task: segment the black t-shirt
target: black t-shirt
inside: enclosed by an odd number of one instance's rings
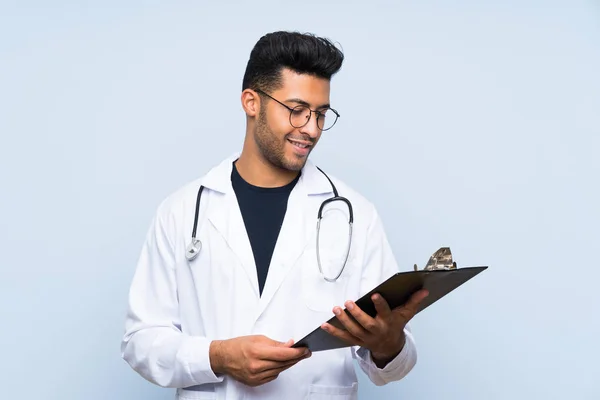
[[[263,188],[251,185],[240,176],[234,163],[232,170],[231,179],[252,249],[256,265],[259,288],[259,293],[262,294],[272,256],[287,208],[288,198],[299,178],[300,174],[291,182],[285,186],[273,188]]]

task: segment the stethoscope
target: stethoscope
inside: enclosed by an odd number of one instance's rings
[[[320,273],[325,280],[329,282],[335,282],[341,275],[346,265],[350,250],[352,237],[353,215],[353,210],[351,202],[347,198],[340,196],[335,185],[327,175],[318,166],[317,168],[328,180],[333,190],[334,196],[323,201],[320,206],[318,211],[317,218],[316,253],[317,263]],[[336,201],[340,201],[346,204],[349,211],[349,231],[345,257],[341,268],[335,277],[331,278],[326,276],[323,271],[321,263],[319,243],[320,230],[320,226],[322,218],[322,214],[325,206]],[[194,260],[201,251],[202,245],[201,241],[196,237],[198,222],[201,196],[205,186],[201,185],[197,194],[195,214],[191,240],[186,249],[186,257],[188,261]]]

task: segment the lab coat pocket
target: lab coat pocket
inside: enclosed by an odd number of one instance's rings
[[[303,301],[307,308],[313,311],[329,313],[333,315],[332,310],[334,306],[339,306],[344,307],[344,301],[348,300],[346,292],[348,287],[349,275],[344,271],[336,280],[331,282],[326,280],[318,267],[316,260],[316,253],[314,247],[305,253],[306,262],[302,262],[301,287]],[[350,269],[349,262],[345,268]]]
[[[325,280],[315,266],[306,266],[306,271],[303,271],[302,286],[302,292],[304,303],[311,310],[321,312],[333,313],[333,307],[336,306],[344,307],[344,301],[347,300],[346,295],[346,290],[348,282],[348,277],[341,276],[334,282],[329,282]],[[316,271],[309,271],[312,269]]]
[[[216,394],[213,390],[212,392],[206,391],[197,391],[191,390],[179,389],[177,398],[180,400],[216,400]]]
[[[351,386],[340,386],[318,385],[314,384],[309,386],[309,392],[305,399],[308,400],[316,400],[335,399],[339,400],[344,399],[353,400],[357,399],[358,385],[355,381]]]
[[[328,219],[323,219],[320,229],[320,233],[317,246],[317,236],[315,232],[309,240],[308,245],[302,257],[302,294],[305,305],[312,311],[324,312],[332,314],[333,306],[342,306],[347,296],[348,283],[353,273],[355,261],[352,247],[348,245],[349,232],[343,218],[337,221],[333,218],[328,217]],[[332,280],[328,281],[325,277]]]

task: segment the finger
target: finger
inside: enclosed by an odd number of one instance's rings
[[[270,362],[273,363],[269,369],[274,369],[283,368],[285,369],[290,367],[303,360],[311,357],[312,354],[309,350],[308,352],[300,357],[291,360],[279,362]]]
[[[363,340],[367,337],[369,333],[363,328],[359,322],[353,320],[348,316],[346,312],[339,307],[334,307],[333,311],[337,318],[346,329],[351,335],[360,339]],[[355,313],[358,308],[357,306],[352,307],[348,302],[349,307],[350,305]]]
[[[288,360],[282,361],[269,361],[280,365],[289,364],[293,364],[298,362],[304,359],[308,358],[312,356],[312,352],[307,348],[304,348],[303,351],[300,356]]]
[[[298,348],[284,347],[280,345],[278,346],[261,346],[258,350],[258,358],[263,360],[278,361],[287,361],[303,357],[309,350],[304,347]]]
[[[364,336],[359,336],[359,333],[370,333],[372,334],[377,332],[378,322],[373,318],[367,314],[355,303],[351,301],[347,301],[345,305],[349,312],[355,319],[360,325],[360,327],[363,332],[359,332],[356,333],[351,331],[352,334],[363,339],[367,338]],[[356,324],[349,318],[347,319],[354,324]]]
[[[417,313],[416,312],[420,303],[428,296],[429,292],[425,289],[421,289],[412,295],[408,302],[407,301],[406,308],[407,308],[411,311],[413,315]]]
[[[419,304],[430,294],[426,289],[421,289],[413,294],[407,302],[402,306],[398,308],[398,311],[408,320],[412,318],[417,312]]]
[[[389,305],[385,299],[379,294],[373,294],[372,298],[375,308],[377,312],[377,316],[382,318],[383,319],[388,319],[390,318],[392,314],[392,310],[390,309]]]
[[[278,374],[275,375],[271,376],[270,376],[261,380],[256,384],[253,386],[258,386],[263,385],[270,382],[274,380],[278,377]]]
[[[290,339],[286,342],[279,341],[275,340],[263,335],[259,335],[255,340],[258,344],[270,346],[274,346],[289,347],[293,345],[294,341],[293,339]]]
[[[284,370],[292,366],[305,359],[310,357],[310,352],[309,354],[298,358],[286,361],[262,361],[258,364],[260,373],[268,371],[279,370]]]
[[[296,359],[285,361],[258,360],[254,360],[250,361],[246,368],[247,372],[248,373],[254,376],[255,379],[259,379],[256,377],[264,377],[267,372],[272,371],[276,372],[280,370],[284,370],[294,365],[302,360],[311,356],[310,352],[309,354]]]
[[[303,358],[291,361],[280,363],[276,363],[270,362],[273,364],[269,366],[271,367],[265,369],[257,374],[255,379],[261,381],[261,384],[265,383],[276,378],[279,374],[293,366],[303,359],[308,357],[303,357]]]
[[[291,366],[286,366],[288,367],[282,367],[278,369],[273,369],[262,373],[257,376],[257,382],[256,386],[265,384],[274,380],[278,378],[279,374],[280,374]]]
[[[337,328],[332,325],[328,323],[324,323],[320,327],[328,333],[340,339],[346,343],[350,345],[362,345],[364,342],[347,331]]]

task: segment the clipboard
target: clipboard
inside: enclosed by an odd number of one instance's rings
[[[423,270],[418,270],[417,265],[414,265],[414,271],[404,272],[398,272],[354,302],[359,308],[372,317],[376,316],[376,309],[370,297],[377,292],[386,300],[391,309],[405,304],[414,293],[421,289],[428,289],[429,295],[420,303],[415,315],[419,313],[477,275],[486,270],[489,266],[481,266],[457,268],[456,262],[452,260],[452,255],[449,247],[442,247],[431,256],[427,264]],[[306,347],[313,352],[341,348],[351,346],[325,331],[319,326],[294,344],[293,348]],[[338,318],[334,316],[326,322],[336,327],[345,330],[344,326],[339,322]],[[352,319],[354,318],[347,309],[342,310]]]

